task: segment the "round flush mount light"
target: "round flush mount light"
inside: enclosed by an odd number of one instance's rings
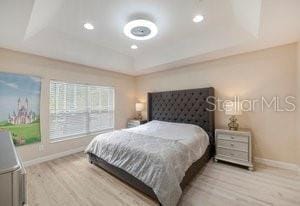
[[[205,18],[201,15],[196,15],[193,19],[194,24],[195,23],[199,23],[203,21],[204,19]]]
[[[139,48],[138,47],[137,45],[131,45],[131,49],[135,50]]]
[[[84,26],[85,29],[89,30],[93,30],[94,28],[94,26],[90,23],[85,23]]]
[[[135,20],[130,22],[125,25],[124,30],[123,30],[125,35],[130,38],[136,40],[147,40],[152,38],[156,36],[158,32],[158,28],[157,27],[153,22],[147,20],[143,20],[142,19],[138,20]]]

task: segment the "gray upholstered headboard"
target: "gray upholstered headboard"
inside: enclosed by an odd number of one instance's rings
[[[214,88],[210,87],[210,88],[191,89],[187,90],[169,91],[162,92],[148,93],[148,121],[157,120],[171,122],[187,123],[192,124],[198,125],[204,129],[208,134],[210,138],[211,143],[214,144],[214,131],[215,127],[214,116],[214,112],[207,109],[213,109],[213,105],[207,102],[207,98],[214,95]]]

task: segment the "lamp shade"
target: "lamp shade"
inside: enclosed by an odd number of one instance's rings
[[[136,103],[135,107],[137,112],[142,112],[144,109],[144,104],[142,103]]]
[[[231,101],[233,102],[228,102],[225,106],[225,114],[228,115],[237,116],[235,115],[240,115],[242,114],[242,110],[241,106],[239,102],[237,102]]]

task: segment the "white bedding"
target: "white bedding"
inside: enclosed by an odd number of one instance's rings
[[[182,193],[180,185],[185,173],[192,163],[200,158],[204,153],[209,143],[209,138],[205,131],[198,126],[186,124],[170,123],[158,121],[153,121],[138,127],[116,131],[99,135],[92,140],[86,150],[87,153],[92,153],[113,165],[126,171],[152,188],[162,205],[167,206],[176,206]]]
[[[128,129],[123,129],[126,131],[138,134],[142,134],[144,135],[157,137],[172,140],[176,140],[190,148],[194,153],[197,160],[203,155],[206,149],[209,144],[209,138],[207,134],[201,127],[192,124],[174,123],[166,122],[154,120],[150,122],[142,125],[141,126]]]

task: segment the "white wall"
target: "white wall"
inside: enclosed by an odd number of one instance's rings
[[[55,143],[50,143],[48,138],[49,130],[48,124],[49,92],[49,81],[52,79],[78,83],[87,83],[97,85],[107,85],[115,87],[115,98],[116,128],[123,128],[126,126],[127,118],[134,116],[135,90],[135,79],[129,76],[120,74],[87,67],[80,65],[73,64],[32,55],[0,49],[0,71],[23,74],[36,75],[42,77],[41,106],[41,129],[42,139],[41,143],[17,147],[23,161],[30,160],[67,151],[73,149],[84,147],[89,143],[92,137],[86,137]],[[41,144],[44,148],[41,152],[39,149]]]
[[[230,57],[193,65],[177,69],[139,76],[137,79],[137,97],[142,101],[146,101],[146,96],[147,92],[182,89],[198,88],[210,86],[214,87],[216,91],[216,96],[223,98],[229,98],[236,95],[246,99],[253,99],[263,97],[270,98],[276,95],[283,97],[287,95],[295,96],[297,84],[296,79],[297,66],[296,63],[296,44],[283,46],[269,49]],[[296,112],[275,112],[270,110],[265,112],[258,111],[245,113],[239,118],[241,127],[251,128],[254,135],[254,155],[258,157],[263,158],[294,163],[298,161],[296,157]],[[229,118],[222,112],[216,112],[216,128],[226,127]]]

